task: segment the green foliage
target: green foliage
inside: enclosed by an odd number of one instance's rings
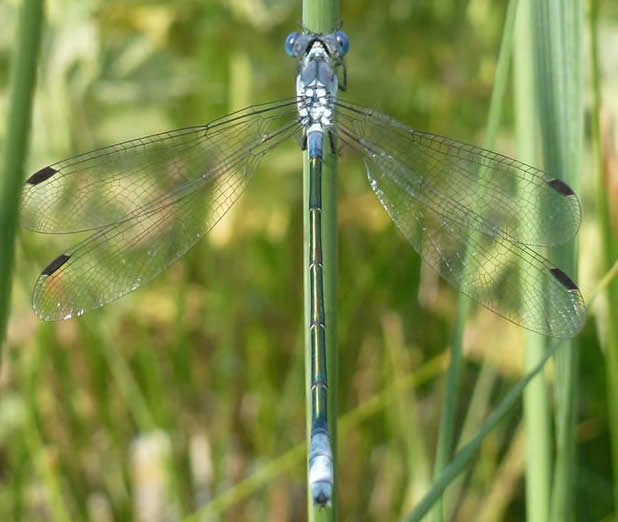
[[[183,259],[150,285],[98,311],[68,322],[41,324],[29,306],[32,284],[43,266],[78,239],[20,232],[0,394],[0,520],[176,520],[196,513],[192,520],[305,520],[305,459],[297,445],[304,440],[302,170],[298,145],[291,142],[269,155],[231,215]],[[294,88],[294,63],[283,53],[283,39],[301,20],[300,3],[286,0],[197,1],[91,0],[84,2],[48,2],[27,172],[64,157],[125,139],[211,120],[243,106],[291,96]],[[421,264],[413,250],[402,240],[368,187],[362,164],[344,152],[338,161],[338,407],[355,422],[340,424],[338,463],[338,520],[399,520],[408,514],[428,490],[444,392],[444,361],[456,314],[456,294]],[[418,128],[475,143],[483,141],[507,3],[483,0],[360,2],[343,3],[341,15],[351,39],[347,98],[376,108]],[[580,339],[580,404],[577,414],[574,514],[578,520],[609,519],[614,512],[614,481],[611,466],[604,359],[594,326],[604,331],[608,320],[594,312]],[[470,474],[453,507],[458,520],[519,520],[525,517],[524,452],[516,443],[521,413],[513,407],[464,461]],[[523,331],[484,310],[475,310],[467,323],[459,397],[453,414],[456,432],[469,412],[473,387],[487,356],[495,369],[487,406],[474,401],[478,425],[523,376]],[[595,272],[597,216],[590,200],[592,176],[580,178],[585,219],[580,236],[581,284],[587,296],[601,275]],[[0,1],[4,31],[0,36],[0,117],[8,110],[8,60],[16,24],[16,2]],[[605,45],[600,48],[602,62],[615,54],[618,14],[614,3],[605,1],[600,9]],[[508,89],[495,149],[515,156],[511,94]],[[412,389],[403,385],[416,370],[434,372]],[[618,79],[610,68],[604,81],[615,90]],[[0,150],[9,142],[3,133]]]
[[[524,413],[526,436],[526,517],[529,522],[545,522],[549,516],[552,453],[552,439],[550,419],[549,390],[544,374],[541,374],[529,384],[524,393]],[[532,0],[521,0],[517,23],[517,33],[519,44],[514,51],[514,97],[517,108],[516,115],[516,131],[518,147],[518,154],[522,161],[533,163],[539,158],[539,144],[536,136],[538,121],[538,102],[536,93],[534,13]],[[543,357],[546,349],[544,337],[528,331],[525,336],[525,365],[528,372]]]
[[[0,168],[0,174],[2,181],[0,185],[0,345],[4,342],[8,318],[11,283],[19,207],[19,196],[23,179],[24,163],[28,148],[28,143],[36,69],[39,47],[42,16],[42,5],[40,0],[33,0],[24,3],[20,10],[19,23],[15,40],[16,44],[11,55],[11,78],[8,99],[9,106],[6,129],[7,135]]]

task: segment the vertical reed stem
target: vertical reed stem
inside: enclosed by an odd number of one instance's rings
[[[582,0],[547,0],[542,2],[535,2],[536,14],[536,30],[537,86],[539,94],[541,124],[546,171],[564,180],[578,193],[583,139],[583,23],[584,17]],[[577,342],[571,339],[555,357],[556,371],[555,387],[556,403],[556,462],[553,480],[550,520],[557,522],[573,521],[575,493],[574,489],[576,450],[575,434],[578,366],[579,355]],[[576,274],[576,245],[572,242],[562,247],[553,249],[552,258],[556,265],[570,274]]]
[[[328,418],[334,462],[335,478],[331,509],[318,509],[314,506],[311,494],[308,488],[308,516],[310,521],[337,521],[337,383],[338,379],[337,360],[337,327],[336,318],[337,296],[337,178],[336,157],[327,145],[324,149],[324,158],[322,176],[322,219],[321,223],[324,267],[323,278],[325,307],[328,389]],[[310,391],[311,373],[310,332],[310,305],[309,266],[307,262],[309,258],[309,160],[305,152],[303,165],[304,255],[303,259],[305,307],[304,317],[305,337],[305,364],[307,441],[309,446],[311,434],[311,395]],[[339,23],[339,0],[303,0],[303,26],[314,32],[328,33],[334,31]]]
[[[591,42],[590,49],[591,76],[593,91],[593,107],[591,113],[592,122],[591,127],[597,178],[597,193],[598,213],[602,234],[603,256],[603,272],[609,271],[618,258],[618,237],[615,216],[612,220],[612,209],[616,207],[616,197],[610,188],[604,153],[604,134],[602,130],[601,116],[602,106],[600,79],[599,34],[598,35],[599,0],[591,0],[589,17]],[[603,325],[605,329],[604,335],[600,335],[600,339],[606,343],[603,351],[606,355],[607,391],[608,411],[612,449],[612,456],[614,503],[618,503],[618,399],[616,392],[618,385],[618,280],[614,277],[607,287],[607,300],[608,304],[607,319]]]
[[[469,299],[463,295],[459,295],[457,317],[451,344],[451,365],[449,369],[445,402],[440,427],[436,458],[434,469],[434,476],[438,476],[448,463],[452,456],[455,436],[456,401],[460,378],[461,368],[463,339],[470,303]],[[491,98],[484,146],[488,149],[493,148],[501,114],[502,103],[506,86],[510,65],[513,31],[518,0],[511,0],[508,6],[500,49],[497,64],[494,86]],[[442,502],[440,500],[432,512],[432,521],[439,522],[443,520]],[[483,176],[483,172],[479,172],[478,176]]]
[[[551,443],[550,408],[546,381],[543,372],[531,380],[524,393],[524,414],[526,438],[526,501],[527,521],[532,522],[544,522],[548,520],[549,514],[551,471]],[[532,0],[521,0],[516,27],[518,44],[514,50],[514,73],[516,130],[519,159],[533,165],[538,163],[539,149],[537,145],[538,134],[534,60],[535,62],[534,23]],[[526,371],[531,371],[545,355],[545,341],[543,337],[533,332],[525,331],[524,335],[525,343],[525,363]],[[524,272],[522,276],[530,279],[534,275]],[[536,221],[542,220],[542,216],[537,214]],[[542,287],[542,281],[538,281],[539,291]],[[525,272],[526,266],[522,265],[521,270]],[[522,209],[528,213],[533,209]]]
[[[4,340],[8,317],[10,302],[11,278],[21,189],[24,177],[24,162],[27,152],[33,95],[42,21],[42,0],[24,0],[21,7],[18,28],[12,51],[11,62],[10,92],[8,106],[7,128],[0,176],[0,347]]]

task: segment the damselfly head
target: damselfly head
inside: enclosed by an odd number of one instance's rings
[[[301,59],[309,53],[313,47],[318,46],[324,48],[336,65],[340,64],[349,50],[349,39],[346,33],[339,30],[328,34],[305,32],[307,33],[299,33],[295,31],[288,35],[285,42],[285,48],[286,52],[289,56]]]

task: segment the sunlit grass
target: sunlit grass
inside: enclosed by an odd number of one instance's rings
[[[581,187],[584,123],[583,89],[584,85],[583,68],[583,2],[576,0],[566,3],[552,1],[535,4],[537,73],[537,87],[539,95],[539,116],[542,133],[544,158],[546,170],[560,176],[578,193]],[[579,342],[571,339],[556,356],[556,379],[554,385],[556,404],[556,457],[552,485],[550,518],[555,522],[573,520],[574,516],[576,464],[576,432],[579,362]],[[552,258],[555,263],[568,273],[576,274],[577,267],[575,242],[555,249]]]
[[[548,386],[543,372],[531,382],[524,394],[524,405],[526,460],[526,515],[529,522],[542,522],[547,520],[549,515],[552,450],[550,408]],[[538,103],[535,79],[535,41],[533,4],[528,0],[521,0],[517,23],[518,44],[514,51],[515,66],[514,70],[516,113],[516,127],[519,156],[521,160],[530,164],[539,164],[540,160],[538,141]],[[525,368],[530,371],[543,357],[546,347],[546,340],[541,336],[532,332],[525,332]],[[537,219],[543,219],[542,215],[538,215]],[[542,291],[542,283],[538,291]]]
[[[440,428],[434,471],[435,476],[439,476],[450,460],[455,448],[456,432],[456,419],[457,401],[461,376],[464,333],[470,309],[470,301],[465,295],[459,295],[458,300],[457,318],[451,340],[451,365],[448,378],[446,395]],[[499,54],[487,121],[487,129],[484,144],[485,150],[494,148],[500,120],[504,95],[509,74],[513,41],[513,34],[518,4],[517,0],[511,0],[507,11]],[[433,521],[438,522],[444,521],[444,510],[440,501],[433,513]],[[481,171],[477,174],[481,178],[488,173]],[[468,424],[466,432],[472,431],[472,427]],[[472,418],[477,410],[471,410]]]

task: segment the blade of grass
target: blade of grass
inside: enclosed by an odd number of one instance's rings
[[[465,418],[457,445],[457,450],[459,450],[470,440],[474,437],[490,409],[490,404],[492,392],[496,381],[499,375],[496,369],[489,360],[485,360],[479,372],[475,382],[473,393],[469,402]],[[454,520],[457,513],[457,509],[460,504],[461,496],[467,481],[464,473],[454,481],[450,487],[445,502],[446,507],[445,510],[447,520]]]
[[[433,483],[432,487],[411,513],[405,518],[403,522],[419,522],[437,502],[447,488],[459,474],[463,472],[476,455],[485,439],[498,424],[510,411],[529,383],[537,374],[543,370],[545,364],[561,345],[560,340],[552,344],[546,352],[543,358],[535,368],[524,376],[507,394],[483,424],[475,437],[455,455],[451,461],[441,472]]]
[[[598,32],[599,0],[591,0],[589,18],[591,43],[590,48],[591,75],[593,96],[592,123],[592,140],[597,178],[597,200],[603,247],[603,262],[606,269],[618,265],[618,238],[616,234],[616,223],[612,221],[610,210],[616,206],[615,194],[609,188],[610,179],[609,164],[605,162],[601,118],[601,109],[602,105],[600,80],[599,36]],[[604,335],[599,336],[604,347],[603,352],[606,356],[608,414],[612,449],[612,465],[614,477],[614,502],[618,504],[618,399],[615,392],[618,387],[618,333],[615,328],[618,323],[618,281],[614,278],[606,287],[608,305],[607,320],[602,326],[605,330]],[[614,511],[618,511],[617,504]]]
[[[57,461],[58,456],[53,445],[45,444],[45,427],[44,422],[40,415],[41,406],[39,402],[38,391],[43,388],[44,369],[48,363],[49,352],[54,346],[53,331],[51,325],[47,325],[39,331],[35,352],[31,358],[22,358],[22,364],[20,380],[23,384],[27,407],[23,431],[24,444],[30,456],[34,470],[44,485],[47,499],[47,507],[51,513],[53,521],[68,522],[72,520],[68,503],[71,491],[63,491],[63,477],[62,468]]]
[[[531,381],[524,393],[524,417],[526,437],[526,505],[527,519],[531,522],[544,522],[548,520],[550,504],[551,442],[550,409],[545,377],[541,373]],[[514,52],[514,70],[516,133],[518,148],[518,157],[523,161],[535,165],[538,156],[536,116],[537,112],[535,90],[533,14],[531,0],[521,0],[516,27],[518,44]],[[527,330],[524,334],[525,344],[525,367],[528,372],[544,357],[545,341],[543,337]],[[534,276],[529,273],[524,276],[529,280]],[[537,287],[542,290],[542,282],[538,280]],[[522,271],[526,270],[526,265],[521,266]],[[525,213],[531,211],[524,208]]]
[[[18,27],[11,59],[10,93],[8,103],[8,112],[5,147],[0,174],[0,320],[0,347],[4,341],[9,312],[12,268],[21,189],[24,177],[24,162],[27,152],[34,88],[42,22],[42,0],[25,0],[21,7]]]
[[[560,0],[548,0],[544,2],[535,2],[536,12],[536,25],[537,88],[539,92],[541,129],[546,170],[565,181],[578,193],[583,137],[583,79],[582,54],[583,2],[578,0],[567,2]],[[551,504],[551,520],[565,522],[573,519],[574,510],[575,446],[575,432],[578,364],[579,355],[577,343],[571,340],[566,348],[557,355],[555,388],[556,402],[556,426],[557,446]],[[552,250],[552,258],[558,266],[573,277],[576,273],[576,246],[572,243]]]
[[[470,300],[461,294],[458,299],[457,317],[451,344],[451,362],[447,382],[447,389],[440,427],[434,471],[434,475],[438,475],[444,469],[452,454],[455,434],[456,400],[460,379],[463,339],[466,321],[470,305]],[[485,148],[489,149],[493,148],[501,114],[501,110],[509,72],[515,17],[517,10],[517,0],[511,0],[508,6],[496,70],[495,80],[490,103],[486,136],[484,144]],[[432,513],[433,520],[439,522],[443,521],[442,504],[441,500]],[[482,171],[479,176],[483,175]]]
[[[183,519],[183,522],[197,522],[205,519],[209,520],[220,515],[226,510],[245,499],[287,471],[299,465],[306,456],[306,443],[302,443],[292,449],[285,454],[269,463],[251,476],[216,497],[207,505]],[[437,377],[444,371],[449,363],[448,352],[432,359],[417,370],[395,382],[378,394],[344,415],[339,419],[338,430],[340,437],[345,437],[351,430],[355,429],[365,421],[383,410],[390,401],[412,388],[418,388]],[[461,463],[457,470],[448,469],[452,475],[450,482],[464,469],[469,461],[480,447],[481,439],[476,448],[469,454],[465,454],[466,462]],[[610,277],[615,279],[616,271],[612,269],[603,277],[593,295],[597,295]],[[440,484],[441,491],[430,490],[422,501],[427,503],[429,494],[433,492],[432,503],[439,497],[448,485],[448,481],[444,484]],[[512,398],[511,394],[522,395],[514,387],[498,407],[504,406],[505,401],[510,400],[507,410],[513,405],[516,397]],[[523,378],[516,386],[520,387],[524,381],[534,379],[536,374],[542,369],[542,363]],[[550,346],[544,358],[543,363],[554,353],[556,346]],[[474,443],[474,439],[456,455],[462,455],[463,449],[470,453],[470,445]],[[499,411],[495,410],[485,423],[484,428]],[[420,517],[432,506],[429,502]],[[484,439],[491,431],[492,427],[483,435]],[[501,421],[493,419],[494,425]],[[408,516],[415,515],[416,510]],[[501,412],[503,416],[508,412]],[[434,489],[438,482],[434,482]]]
[[[309,520],[332,521],[337,520],[337,385],[338,378],[336,322],[337,294],[337,176],[336,156],[325,146],[322,179],[322,200],[321,223],[324,267],[323,272],[324,302],[326,325],[327,374],[329,379],[328,392],[328,419],[333,457],[334,485],[330,509],[315,510],[309,485],[307,491]],[[305,309],[304,314],[305,342],[306,423],[308,444],[311,436],[311,398],[310,385],[311,379],[310,326],[310,276],[308,263],[309,255],[309,167],[308,154],[304,151],[303,176],[304,253],[303,257]],[[325,33],[334,31],[339,23],[339,0],[303,0],[303,24],[309,31]]]
[[[403,469],[407,471],[403,508],[401,512],[406,512],[411,509],[427,490],[431,480],[431,461],[427,451],[427,446],[422,424],[419,420],[418,406],[417,401],[412,389],[407,393],[402,393],[393,388],[391,407],[384,409],[388,427],[394,432],[391,438],[393,445],[401,447],[401,453],[405,459]],[[409,363],[405,356],[407,351],[405,346],[402,320],[396,313],[386,313],[382,321],[386,356],[385,382],[398,382],[405,376],[407,367]]]
[[[562,346],[568,349],[570,341],[558,340],[550,344],[538,364],[521,379],[507,394],[487,419],[480,429],[476,437],[472,440],[456,454],[454,459],[449,463],[434,482],[431,488],[414,510],[403,522],[419,522],[435,504],[445,490],[466,467],[479,450],[483,441],[506,415],[515,404],[516,399],[521,396],[527,385],[543,370],[546,363],[558,350]],[[587,305],[592,306],[593,301],[600,293],[600,289],[610,280],[615,279],[616,272],[613,267],[603,277],[592,294],[592,296]]]
[[[207,505],[185,518],[182,522],[196,522],[213,518],[220,515],[227,509],[240,502],[286,472],[299,466],[306,455],[307,444],[303,442],[290,450],[280,457],[270,462],[251,476],[216,497]],[[444,354],[434,358],[412,373],[401,378],[382,391],[339,419],[338,430],[341,437],[357,427],[363,422],[380,412],[393,400],[410,389],[419,387],[440,375],[445,369],[448,363],[448,356]]]
[[[483,500],[482,506],[478,514],[477,522],[493,522],[497,520],[503,520],[508,517],[507,510],[518,490],[521,476],[525,467],[526,440],[522,422],[520,423],[514,435],[508,450],[492,483],[491,489]],[[532,382],[540,376],[534,377],[524,392],[524,397]]]
[[[135,423],[141,432],[146,432],[155,429],[157,425],[147,400],[135,377],[134,373],[127,362],[117,350],[105,348],[113,344],[106,337],[97,322],[89,317],[81,318],[79,323],[86,343],[95,343],[94,349],[104,356],[110,373],[113,379],[117,393],[128,406]]]

